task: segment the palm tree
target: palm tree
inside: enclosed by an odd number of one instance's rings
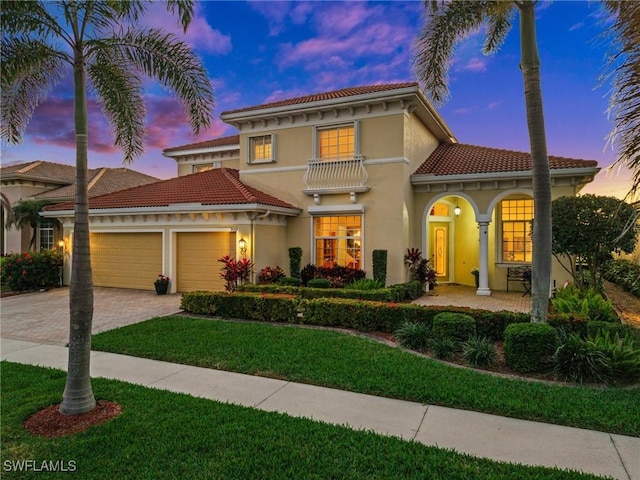
[[[612,80],[612,91],[610,101],[610,110],[612,114],[614,126],[610,139],[618,149],[618,158],[616,163],[622,165],[626,164],[633,173],[633,182],[630,194],[640,193],[640,84],[638,80],[640,76],[640,2],[625,2],[617,0],[605,0],[604,5],[605,9],[614,19],[612,28],[607,28],[605,32],[611,39],[611,51],[607,68],[608,72],[603,76],[603,80]]]
[[[32,231],[31,239],[27,250],[31,250],[35,247],[36,243],[38,228],[42,223],[44,219],[39,215],[43,208],[51,202],[44,200],[19,200],[11,209],[12,215],[7,218],[6,228],[10,229],[14,226],[19,229],[23,229],[29,227]]]
[[[455,45],[465,38],[466,34],[486,25],[486,35],[483,50],[485,54],[495,53],[503,43],[517,12],[519,17],[521,48],[520,66],[523,76],[532,165],[534,208],[532,277],[532,305],[531,318],[533,322],[546,322],[550,286],[552,250],[551,213],[551,187],[549,163],[547,153],[540,76],[540,60],[537,46],[534,9],[537,1],[526,0],[512,1],[440,1],[425,2],[428,16],[416,44],[415,67],[417,76],[434,102],[440,105],[448,95],[447,81],[450,62]]]
[[[72,69],[76,150],[76,183],[73,258],[70,286],[70,329],[68,373],[60,411],[65,414],[79,414],[92,410],[95,405],[89,370],[93,308],[93,291],[89,243],[87,182],[88,154],[87,83],[89,81],[115,133],[115,144],[123,149],[124,162],[128,163],[143,152],[144,122],[143,76],[155,79],[174,93],[184,105],[195,133],[210,124],[213,107],[213,87],[202,64],[188,46],[173,35],[160,30],[140,27],[137,23],[151,2],[139,1],[59,0],[61,1],[4,2],[2,6],[1,127],[2,137],[13,143],[19,143],[34,108],[45,99],[50,88],[62,80],[68,68]],[[192,20],[194,1],[169,0],[163,4],[171,14],[176,15],[185,32]]]

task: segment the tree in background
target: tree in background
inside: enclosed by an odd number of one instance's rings
[[[35,249],[37,238],[38,227],[42,224],[44,219],[39,215],[43,208],[51,202],[44,200],[19,200],[11,209],[12,214],[7,219],[5,228],[10,229],[15,226],[18,229],[30,228],[32,232],[31,239],[27,250]]]
[[[610,136],[610,140],[618,152],[617,165],[626,165],[633,173],[633,182],[630,194],[640,193],[640,53],[640,2],[631,1],[607,0],[603,2],[606,10],[613,18],[613,25],[605,30],[605,34],[611,39],[611,47],[607,68],[607,72],[602,79],[606,81],[610,80],[612,85],[612,91],[610,99],[610,113],[613,118],[614,128]]]
[[[68,71],[72,69],[76,152],[76,180],[73,257],[70,287],[70,329],[67,379],[60,410],[63,414],[82,414],[96,407],[90,377],[91,328],[93,313],[93,286],[90,260],[88,194],[88,145],[87,86],[91,85],[115,133],[115,145],[122,148],[126,164],[143,153],[145,127],[144,77],[155,79],[170,90],[182,101],[195,133],[209,125],[213,114],[213,88],[202,63],[185,43],[159,29],[141,27],[138,22],[152,2],[134,1],[57,1],[3,2],[1,11],[2,29],[1,74],[1,137],[12,143],[20,143],[34,109],[45,100],[52,87],[65,79]],[[177,16],[185,32],[193,18],[194,1],[169,0],[154,4],[157,9],[161,5]]]
[[[553,253],[565,270],[572,275],[576,284],[581,287],[581,277],[576,275],[576,263],[582,263],[587,266],[591,278],[590,285],[597,285],[596,278],[604,263],[612,259],[615,252],[631,253],[634,249],[638,235],[636,223],[639,214],[631,205],[614,197],[587,195],[575,197],[560,197],[552,202],[553,230]]]
[[[448,74],[454,49],[469,33],[486,25],[486,33],[483,53],[492,54],[498,51],[511,28],[515,14],[519,15],[521,50],[520,66],[523,77],[532,166],[534,209],[532,277],[532,305],[531,318],[533,322],[546,322],[551,278],[552,244],[551,217],[551,188],[550,171],[547,153],[540,75],[540,61],[537,44],[535,24],[535,1],[528,0],[512,1],[439,1],[425,1],[428,16],[416,44],[415,61],[416,74],[435,104],[442,104],[448,95]]]

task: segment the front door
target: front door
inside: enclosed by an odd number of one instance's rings
[[[432,242],[431,244],[433,249],[431,253],[432,263],[431,267],[436,271],[437,281],[440,282],[450,282],[449,259],[449,224],[442,222],[431,222]]]

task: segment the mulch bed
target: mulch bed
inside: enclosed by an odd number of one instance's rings
[[[98,425],[118,416],[122,411],[121,405],[108,401],[98,401],[96,407],[89,412],[78,415],[67,415],[60,413],[59,408],[60,404],[52,405],[32,415],[23,423],[26,430],[35,435],[42,436],[49,438],[55,438],[67,435],[78,433],[86,430],[93,426]]]

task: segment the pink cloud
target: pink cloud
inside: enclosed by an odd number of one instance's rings
[[[475,72],[483,72],[487,70],[488,59],[484,58],[475,57],[468,60],[465,65],[457,67],[459,70],[463,70]]]

